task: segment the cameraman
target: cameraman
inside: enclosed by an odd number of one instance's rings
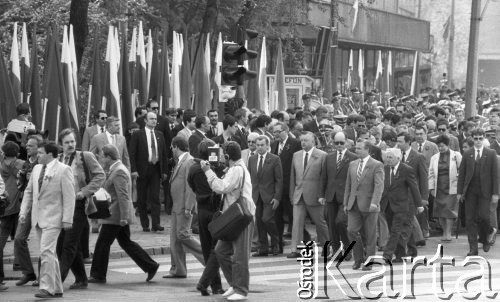
[[[215,254],[214,250],[217,240],[213,239],[208,229],[208,225],[212,220],[214,213],[220,209],[221,201],[221,196],[213,192],[208,182],[199,160],[195,160],[194,164],[190,167],[187,180],[190,187],[196,195],[198,214],[199,233],[201,246],[206,265],[197,287],[203,296],[209,295],[207,288],[211,286],[213,294],[221,294],[225,292],[222,289],[221,280],[219,270],[220,266]],[[209,147],[213,147],[215,144],[212,140],[204,139],[197,145],[198,155],[201,160],[207,161],[209,157]],[[216,172],[217,176],[220,173]]]
[[[218,178],[214,171],[210,170],[210,165],[208,161],[201,161],[201,166],[207,177],[208,183],[213,191],[220,194],[224,194],[223,212],[242,195],[242,206],[245,206],[252,215],[255,215],[256,207],[252,198],[252,188],[250,175],[241,157],[241,150],[238,143],[231,141],[227,143],[225,150],[225,157],[229,164],[229,168],[223,179]],[[225,277],[230,287],[223,295],[230,301],[246,299],[249,287],[249,264],[251,233],[251,225],[248,225],[238,237],[235,241],[227,241],[219,240],[216,245],[215,250],[216,257],[219,262]]]

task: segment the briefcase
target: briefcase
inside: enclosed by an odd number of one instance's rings
[[[93,212],[94,213],[87,215],[91,219],[105,219],[110,217],[111,215],[109,208],[111,201],[111,197],[105,189],[101,188],[93,195],[91,197],[91,201],[94,204],[97,211]]]
[[[250,223],[253,219],[253,215],[242,205],[241,200],[241,196],[237,201],[232,204],[228,208],[225,212],[218,212],[214,214],[214,218],[212,220],[208,225],[208,229],[215,240],[232,241],[236,240],[238,237]]]

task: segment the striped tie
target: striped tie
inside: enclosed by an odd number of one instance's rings
[[[361,160],[358,167],[357,174],[357,182],[358,184],[363,170],[363,160]]]
[[[337,171],[339,170],[342,158],[342,154],[341,152],[337,152],[337,160],[336,167]]]

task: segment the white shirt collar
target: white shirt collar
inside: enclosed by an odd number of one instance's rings
[[[478,151],[479,151],[480,156],[482,156],[483,151],[484,147],[483,144],[479,149],[474,146],[474,155],[475,157]]]
[[[257,154],[259,158],[260,161],[260,157],[263,156],[263,160],[265,160],[268,153],[267,151],[266,153],[261,155],[262,154],[257,153]]]
[[[398,162],[394,167],[393,172],[394,170],[394,174],[396,174],[400,164],[400,161],[398,161]],[[393,167],[389,167],[392,168],[389,170],[392,170]]]
[[[53,168],[57,161],[58,161],[57,158],[54,158],[53,160],[46,165],[46,171],[47,171]]]

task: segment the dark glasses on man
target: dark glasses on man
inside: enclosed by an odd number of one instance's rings
[[[342,141],[335,141],[334,144],[337,145],[343,145],[346,143]]]

